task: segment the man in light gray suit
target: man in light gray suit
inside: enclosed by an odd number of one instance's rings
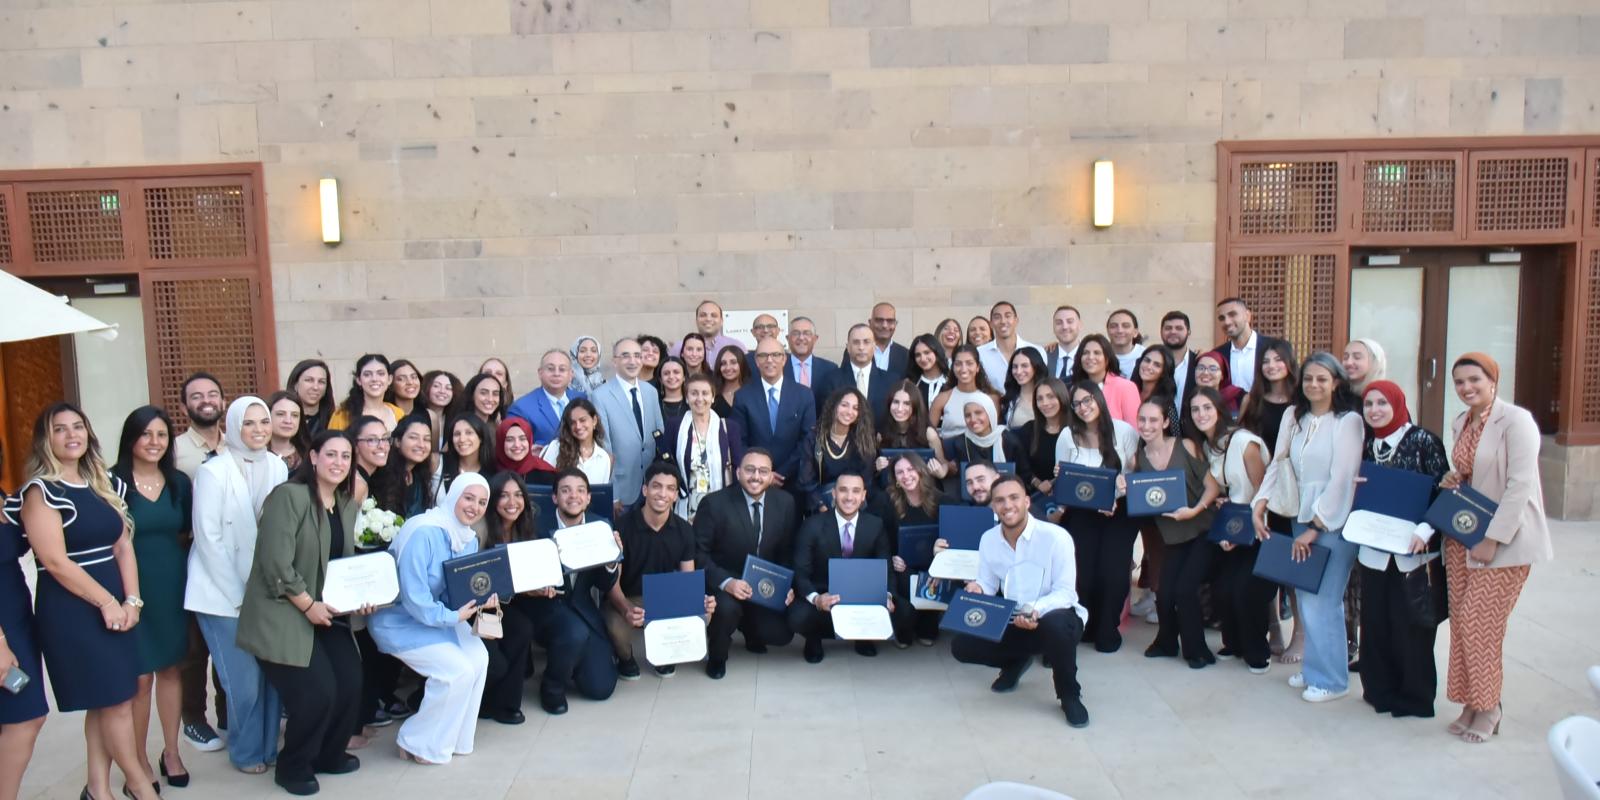
[[[638,379],[643,362],[640,344],[634,338],[622,338],[613,345],[613,363],[616,379],[601,385],[590,397],[598,411],[607,436],[607,445],[613,460],[613,488],[616,519],[640,497],[644,473],[655,456],[656,439],[664,427],[657,389]]]

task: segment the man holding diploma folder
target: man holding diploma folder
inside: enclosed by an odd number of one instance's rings
[[[835,633],[830,611],[841,601],[838,594],[829,592],[829,559],[883,559],[886,585],[890,577],[887,565],[894,553],[887,531],[881,520],[862,511],[866,496],[865,477],[857,473],[842,473],[836,480],[834,490],[834,511],[812,516],[802,526],[796,547],[794,585],[798,601],[789,606],[790,626],[805,639],[804,658],[809,663],[819,663],[823,658],[822,639]],[[911,605],[908,600],[890,598],[886,590],[884,597],[893,620],[897,647],[908,646]],[[862,641],[855,644],[856,653],[869,657],[878,654],[872,642]]]
[[[644,575],[671,572],[694,572],[695,546],[694,532],[687,521],[673,513],[679,490],[678,473],[670,463],[658,461],[646,470],[643,481],[643,502],[621,518],[619,532],[627,558],[622,562],[620,578],[607,595],[606,618],[609,632],[619,664],[619,675],[626,680],[638,680],[640,669],[633,651],[633,629],[644,627],[646,614],[643,605]],[[674,674],[675,669],[671,664],[655,666],[657,674],[664,677]],[[705,596],[705,614],[714,612],[714,599]]]
[[[1030,516],[1030,497],[1020,477],[1002,474],[990,488],[990,504],[1001,523],[984,534],[980,544],[979,578],[965,586],[973,594],[998,595],[1007,575],[1019,566],[1028,565],[1043,572],[1041,593],[1030,607],[1021,606],[999,643],[964,634],[956,636],[951,652],[958,661],[1001,668],[991,690],[1002,693],[1014,690],[1036,654],[1044,654],[1051,666],[1056,695],[1069,725],[1083,728],[1090,720],[1076,675],[1076,646],[1082,634],[1087,613],[1078,603],[1076,588],[1076,564],[1072,540],[1063,528]]]

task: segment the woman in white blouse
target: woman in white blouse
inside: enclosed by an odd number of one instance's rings
[[[1301,671],[1289,679],[1290,686],[1303,689],[1302,698],[1309,702],[1324,702],[1346,696],[1349,684],[1344,595],[1358,547],[1344,540],[1340,532],[1351,509],[1364,441],[1364,427],[1359,403],[1338,360],[1328,352],[1316,352],[1304,362],[1292,406],[1283,418],[1273,460],[1253,502],[1253,518],[1259,536],[1267,535],[1267,503],[1279,481],[1295,480],[1299,495],[1298,512],[1294,516],[1293,558],[1301,561],[1309,557],[1313,543],[1330,551],[1327,566],[1318,592],[1295,591],[1306,630],[1305,656]]]
[[[604,428],[595,406],[587,398],[577,398],[569,403],[563,414],[557,439],[545,448],[541,457],[559,470],[575,468],[583,472],[591,484],[610,484],[612,480],[612,458],[602,445],[605,440]]]
[[[1089,615],[1082,639],[1093,642],[1099,653],[1117,652],[1123,642],[1118,628],[1130,587],[1129,572],[1137,526],[1126,514],[1124,475],[1132,470],[1139,435],[1132,426],[1111,416],[1100,387],[1092,381],[1078,381],[1069,389],[1068,429],[1057,439],[1056,462],[1118,470],[1117,499],[1113,512],[1068,507],[1063,524],[1074,541],[1080,598]]]
[[[675,429],[661,439],[658,455],[670,461],[677,469],[682,490],[674,512],[692,521],[704,497],[731,484],[735,466],[742,451],[737,428],[719,417],[711,408],[716,394],[712,379],[706,373],[688,376],[684,388],[689,410]]]

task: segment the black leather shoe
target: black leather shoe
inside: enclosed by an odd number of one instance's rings
[[[1145,658],[1174,658],[1179,656],[1179,652],[1177,648],[1165,648],[1153,642],[1144,652]]]
[[[715,680],[721,680],[726,674],[726,661],[708,661],[705,668],[705,672],[708,678]]]
[[[767,645],[762,642],[745,639],[745,649],[752,654],[765,654],[769,651]]]
[[[525,715],[519,710],[513,710],[497,712],[493,716],[494,721],[501,724],[508,725],[519,725],[525,723]]]
[[[567,713],[568,709],[568,704],[564,696],[554,695],[545,695],[541,694],[541,706],[546,713],[552,715],[561,715]]]
[[[874,657],[878,654],[877,649],[875,644],[870,642],[857,642],[854,648],[856,653],[865,657]]]
[[[617,671],[619,679],[630,681],[636,681],[640,679],[641,675],[640,667],[636,659],[630,658],[618,663]]]
[[[275,776],[273,781],[290,794],[298,796],[308,796],[317,794],[320,790],[320,785],[314,777],[303,780],[288,780]]]
[[[169,773],[165,759],[166,753],[164,750],[158,762],[160,775],[167,781],[168,785],[174,788],[184,788],[188,786],[190,781],[190,776],[188,772],[184,772],[179,774],[173,774]]]
[[[1067,721],[1070,726],[1076,728],[1086,727],[1089,723],[1089,713],[1079,697],[1073,697],[1062,702],[1062,707]]]
[[[824,655],[821,638],[807,638],[804,647],[803,653],[805,661],[812,664],[820,663],[823,659]]]
[[[1030,656],[1020,660],[1016,665],[1003,668],[991,686],[992,691],[998,693],[1007,693],[1015,690],[1022,675],[1032,666],[1033,660]]]
[[[318,767],[314,770],[319,773],[334,775],[348,774],[357,771],[361,766],[359,758],[346,752],[342,758],[334,764],[324,767]]]

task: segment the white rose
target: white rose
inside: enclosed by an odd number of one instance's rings
[[[368,497],[363,502],[361,507],[362,511],[369,511],[376,508],[376,502],[374,498]]]

